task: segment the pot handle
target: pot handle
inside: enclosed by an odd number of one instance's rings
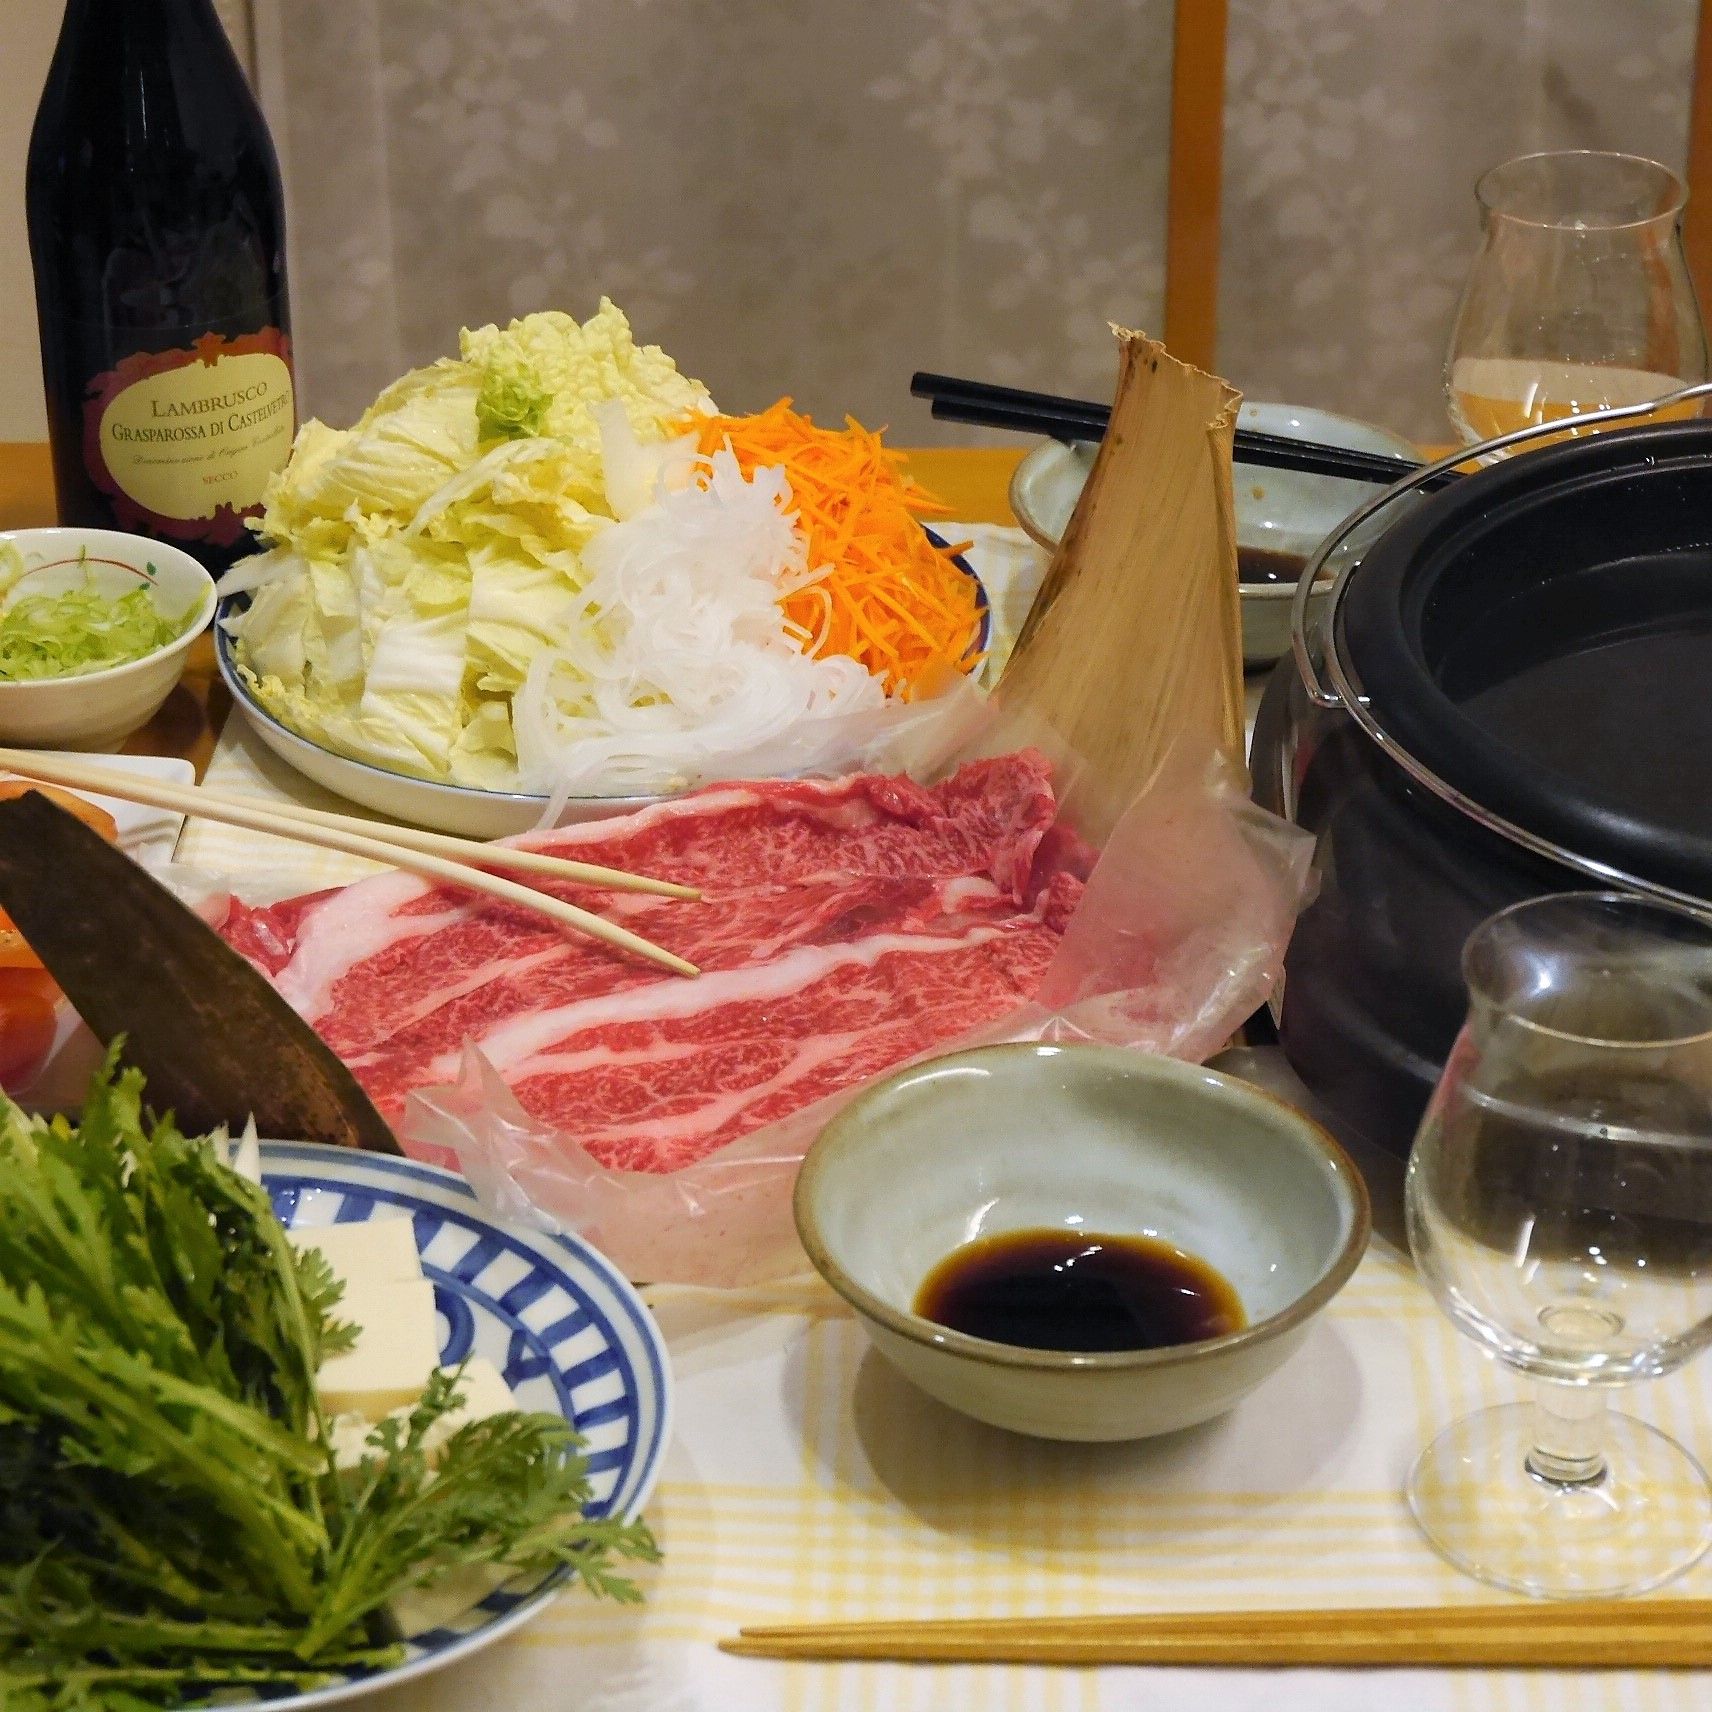
[[[1314,658],[1314,640],[1325,643],[1333,633],[1337,611],[1350,576],[1361,560],[1351,558],[1335,575],[1316,638],[1309,635],[1308,612],[1311,593],[1329,560],[1359,527],[1403,495],[1418,489],[1438,489],[1459,478],[1459,466],[1511,447],[1556,434],[1575,433],[1588,426],[1649,416],[1680,402],[1712,396],[1712,380],[1706,380],[1638,404],[1607,407],[1533,425],[1457,449],[1435,461],[1420,466],[1344,518],[1310,556],[1294,588],[1291,611],[1291,647],[1297,671],[1312,702],[1323,708],[1339,708],[1354,694],[1334,658],[1327,676],[1339,680],[1328,687]]]

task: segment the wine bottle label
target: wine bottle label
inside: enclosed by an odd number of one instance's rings
[[[229,546],[245,537],[244,518],[258,511],[267,480],[287,459],[297,425],[289,339],[277,328],[231,338],[209,332],[188,348],[130,355],[89,383],[84,410],[84,458],[93,481],[111,499],[119,525],[173,538]]]

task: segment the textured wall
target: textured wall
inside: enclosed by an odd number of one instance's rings
[[[906,398],[909,370],[933,365],[1094,390],[1110,386],[1109,318],[1156,324],[1160,299],[1169,80],[1169,0],[1090,5],[1088,0],[729,0],[613,0],[261,0],[263,56],[277,42],[294,205],[300,351],[314,407],[338,417],[356,410],[399,365],[447,349],[459,326],[554,304],[587,313],[604,290],[732,407],[760,406],[787,388],[816,413],[854,412],[917,440],[931,434],[925,409]]]
[[[1691,0],[1231,0],[1220,317],[1220,368],[1250,395],[1311,403],[1379,420],[1420,438],[1451,439],[1440,392],[1440,373],[1460,286],[1479,239],[1472,185],[1484,167],[1514,155],[1544,148],[1610,148],[1651,155],[1680,170],[1685,152],[1697,6]]]
[[[586,308],[605,289],[734,406],[761,403],[782,389],[832,417],[846,408],[919,441],[935,433],[903,389],[914,366],[955,367],[1033,385],[1097,392],[1110,386],[1109,318],[1157,327],[1161,296],[1171,8],[1169,0],[463,0],[253,0],[260,78],[291,183],[296,320],[310,404],[336,419],[352,415],[397,370],[448,347],[459,325],[550,303]],[[1437,378],[1457,290],[1476,238],[1471,182],[1485,164],[1534,147],[1623,146],[1680,164],[1685,137],[1696,0],[1231,0],[1219,366],[1250,394],[1340,407],[1428,437],[1446,434]],[[0,439],[39,435],[42,420],[21,206],[23,147],[62,0],[3,0],[0,57],[19,96],[0,116]],[[242,51],[252,35],[246,0],[218,0]]]
[[[25,233],[24,196],[25,156],[38,93],[48,65],[63,9],[63,0],[0,0],[0,60],[12,98],[0,102],[0,440],[43,439],[46,435],[32,282]]]

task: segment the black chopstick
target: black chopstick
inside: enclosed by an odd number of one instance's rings
[[[922,371],[912,376],[911,394],[931,400],[932,417],[1041,435],[1066,442],[1099,440],[1109,423],[1110,406]],[[1235,431],[1235,457],[1240,463],[1389,485],[1420,468],[1415,461],[1240,428]],[[1444,472],[1422,485],[1430,490],[1455,479],[1455,472]]]
[[[1096,420],[1069,412],[1028,407],[1013,407],[969,401],[933,399],[930,412],[935,420],[961,421],[973,425],[1014,429],[1018,431],[1044,435],[1066,442],[1097,442],[1104,436],[1108,418]]]
[[[962,415],[964,409],[998,412],[1028,420],[1054,420],[1092,430],[1078,438],[1101,437],[1111,416],[1109,405],[918,370],[911,378],[911,395],[932,400],[937,419],[970,420]],[[980,425],[1004,426],[1008,424],[983,420]]]

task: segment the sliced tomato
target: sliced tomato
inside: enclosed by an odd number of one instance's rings
[[[29,946],[21,933],[4,911],[0,911],[0,972],[15,969],[38,970],[42,968],[40,960]]]
[[[0,778],[0,801],[9,800],[33,791],[38,792],[98,832],[110,843],[117,843],[117,826],[112,816],[103,809],[78,794],[53,785],[22,778]]]
[[[118,829],[113,817],[100,807],[71,791],[25,779],[0,777],[0,801],[12,799],[34,789],[96,831],[110,843],[117,843]],[[0,973],[10,970],[40,971],[43,966],[7,913],[0,909]]]
[[[59,990],[46,972],[40,969],[0,968],[0,1084],[11,1090],[26,1084],[40,1068],[53,1042],[56,1025],[55,1013]]]

